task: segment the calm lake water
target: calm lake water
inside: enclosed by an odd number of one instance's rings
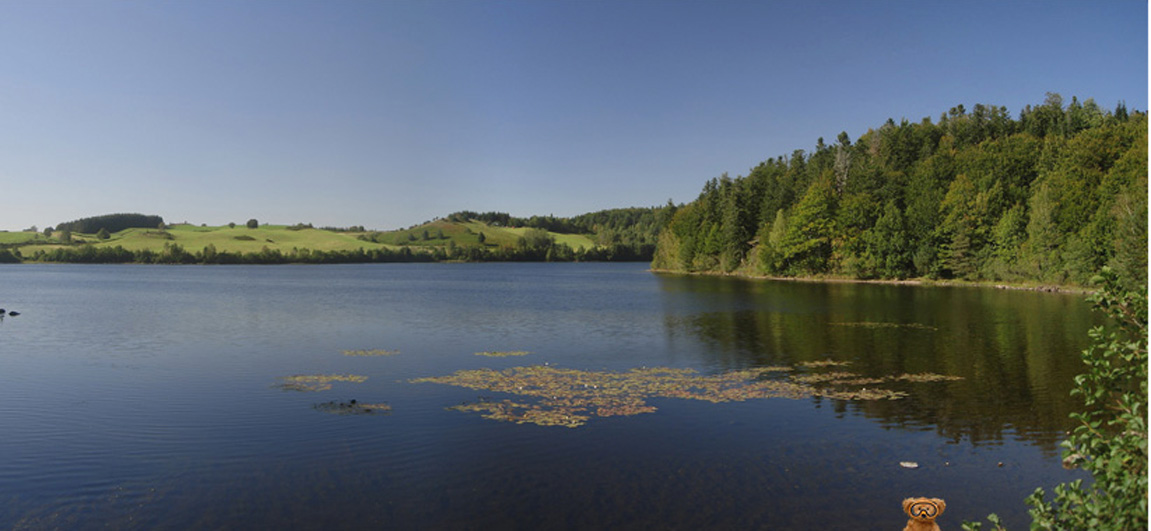
[[[642,264],[399,264],[391,265],[193,267],[24,265],[0,267],[0,306],[23,312],[0,323],[0,528],[428,529],[902,529],[901,499],[917,495],[946,498],[945,529],[996,511],[1013,528],[1027,527],[1024,499],[1033,489],[1085,476],[1061,468],[1058,443],[1078,402],[1068,395],[1091,324],[1099,322],[1081,296],[986,289],[748,281],[726,278],[654,275]],[[505,422],[449,407],[486,401],[531,402],[537,398],[410,380],[481,368],[502,369],[530,366],[613,373],[646,367],[693,369],[702,377],[767,367],[791,367],[794,372],[763,373],[784,379],[846,371],[875,387],[908,393],[903,400],[759,399],[718,403],[651,395],[644,402],[654,413],[590,418],[577,428]],[[345,373],[368,378],[313,392],[283,390],[283,376]],[[352,401],[389,404],[388,414],[335,415],[322,405]],[[888,378],[918,372],[963,378],[917,383]],[[388,356],[345,356],[343,350],[397,350]],[[482,351],[530,351],[521,357],[480,357]],[[808,362],[849,362],[826,367]]]

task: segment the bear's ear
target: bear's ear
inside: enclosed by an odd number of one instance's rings
[[[915,500],[912,498],[907,498],[902,501],[902,507],[904,512],[910,515],[909,511],[911,506]]]
[[[943,513],[946,506],[944,499],[932,498],[931,501],[936,505],[937,509],[937,515]]]

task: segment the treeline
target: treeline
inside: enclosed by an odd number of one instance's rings
[[[648,261],[654,252],[655,245],[634,245],[616,244],[588,249],[581,247],[574,249],[567,244],[551,242],[543,245],[524,244],[522,239],[514,246],[490,247],[462,246],[457,247],[450,244],[446,247],[436,248],[433,252],[438,260],[476,262],[524,261],[537,262],[639,262]]]
[[[471,221],[478,221],[495,227],[516,228],[534,228],[564,234],[577,234],[589,233],[591,232],[573,222],[572,218],[556,217],[552,215],[542,216],[537,215],[526,218],[515,217],[503,212],[487,212],[481,213],[470,211],[460,211],[448,215],[446,219],[452,222],[465,223]]]
[[[1147,273],[1147,115],[1118,105],[1114,111],[1103,110],[1090,99],[1065,105],[1059,94],[1048,94],[1044,104],[1026,108],[1013,120],[1004,107],[977,105],[969,112],[960,104],[933,122],[928,117],[917,123],[889,121],[852,142],[845,131],[830,145],[819,139],[813,153],[797,152],[762,162],[745,176],[712,178],[695,201],[677,210],[660,236],[653,268],[690,271],[732,271],[781,276],[835,275],[892,279],[913,277],[1084,283],[1105,264],[1143,283]]]
[[[542,236],[530,232],[511,247],[493,247],[457,246],[452,242],[445,246],[414,250],[408,246],[395,249],[318,250],[294,248],[286,251],[266,247],[256,252],[238,252],[218,251],[213,244],[196,251],[190,251],[176,243],[166,243],[161,250],[129,250],[119,246],[96,246],[87,244],[49,249],[39,249],[28,256],[21,256],[13,249],[0,249],[0,263],[17,263],[24,261],[93,264],[329,264],[342,263],[393,263],[449,261],[537,261],[560,262],[583,261],[645,261],[654,253],[654,245],[645,247],[617,244],[589,249],[573,249],[566,244],[556,243],[552,237],[541,230]]]
[[[588,249],[582,247],[575,249],[564,243],[557,243],[554,237],[545,230],[538,228],[531,228],[518,238],[514,246],[506,247],[477,248],[473,247],[466,248],[469,254],[462,259],[477,261],[644,261],[654,253],[655,244],[622,243],[618,242]]]
[[[471,221],[479,221],[497,227],[522,227],[524,222],[523,218],[516,218],[507,213],[499,212],[489,212],[481,213],[470,211],[460,211],[448,215],[446,219],[453,222],[465,223]]]
[[[677,207],[669,200],[668,205],[661,207],[612,209],[579,215],[569,219],[571,224],[581,233],[594,235],[594,240],[598,245],[608,246],[616,244],[649,246],[654,249],[660,230],[669,222]]]
[[[130,228],[157,228],[164,224],[163,218],[160,216],[131,213],[119,213],[79,219],[58,224],[55,231],[78,233],[95,234],[103,230],[107,233],[113,233]]]
[[[614,255],[625,254],[637,256],[639,260],[651,260],[660,230],[667,224],[677,207],[670,201],[663,207],[639,207],[611,209],[578,215],[570,218],[556,217],[551,215],[520,218],[501,212],[491,212],[481,213],[469,211],[461,211],[446,216],[448,221],[463,223],[471,221],[477,221],[498,227],[539,229],[556,233],[590,235],[597,245],[607,248],[599,251]],[[594,249],[587,253],[597,253]]]
[[[360,233],[367,232],[363,225],[357,225],[355,226],[344,227],[330,226],[322,226],[317,229],[319,230],[333,232],[347,232]],[[288,230],[297,231],[315,228],[312,223],[305,223],[301,222],[290,226],[284,227]]]
[[[286,264],[373,263],[398,262],[428,262],[436,259],[432,254],[415,252],[405,247],[397,250],[382,249],[333,250],[329,251],[294,248],[286,252],[265,247],[261,251],[244,253],[240,252],[217,251],[214,245],[209,245],[197,251],[189,251],[179,244],[166,242],[162,250],[127,250],[121,246],[101,247],[86,244],[77,246],[35,251],[28,259],[43,262],[102,264]]]

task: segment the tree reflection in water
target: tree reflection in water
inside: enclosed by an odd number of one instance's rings
[[[891,387],[907,393],[908,401],[832,401],[836,410],[872,418],[884,426],[912,430],[930,429],[955,442],[967,440],[976,445],[1001,441],[1006,434],[1039,445],[1047,455],[1058,455],[1058,442],[1071,426],[1068,416],[1078,406],[1069,394],[1075,375],[1080,371],[1079,352],[1086,347],[1086,329],[1100,322],[1080,295],[961,287],[773,281],[756,281],[734,278],[659,275],[667,335],[696,338],[709,358],[702,361],[718,370],[794,364],[827,359],[852,363],[852,371],[862,378],[881,378],[894,374],[936,373],[963,377],[948,384],[925,386],[910,380]]]

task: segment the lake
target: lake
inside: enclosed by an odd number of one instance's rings
[[[1069,394],[1090,325],[1100,322],[1082,296],[980,288],[764,281],[652,274],[645,264],[517,264],[487,263],[308,266],[105,266],[21,265],[0,267],[0,306],[22,312],[0,323],[0,528],[439,529],[901,529],[903,497],[940,497],[948,502],[939,522],[948,530],[996,511],[1012,529],[1029,523],[1023,499],[1035,489],[1086,476],[1061,468],[1059,443],[1079,402]]]

